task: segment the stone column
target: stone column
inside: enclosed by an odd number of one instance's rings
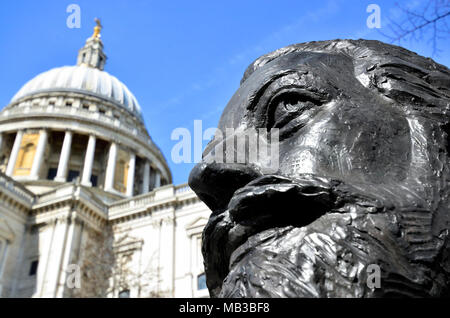
[[[38,179],[39,177],[40,168],[41,168],[44,157],[45,147],[46,147],[48,134],[46,130],[41,130],[40,133],[39,139],[36,150],[31,170],[30,175],[32,179]]]
[[[84,164],[82,179],[82,184],[87,186],[91,186],[91,181],[90,181],[92,173],[92,170],[95,152],[96,138],[95,136],[91,135],[90,134],[88,144],[85,157]]]
[[[23,135],[23,131],[21,130],[17,132],[12,150],[10,156],[7,167],[6,171],[6,175],[10,176],[13,174],[15,165],[19,152],[22,140]]]
[[[3,287],[3,272],[7,262],[9,249],[9,244],[10,244],[8,240],[3,240],[3,250],[0,249],[0,295],[2,295]]]
[[[67,216],[60,215],[51,221],[52,227],[48,229],[50,232],[45,234],[50,236],[51,239],[41,243],[43,253],[39,260],[38,273],[37,277],[38,279],[37,286],[40,286],[40,293],[38,297],[43,298],[54,298],[56,292],[59,273],[63,270],[61,262],[64,252],[64,248],[67,241],[67,235],[69,231],[70,222],[68,220]]]
[[[130,156],[128,171],[127,179],[126,194],[126,195],[130,197],[133,196],[134,181],[135,169],[136,157],[134,153],[131,153]]]
[[[56,181],[65,182],[67,177],[68,165],[70,156],[72,139],[73,133],[70,131],[66,131],[61,151],[58,167],[57,174],[54,180]]]
[[[106,172],[105,181],[105,190],[108,191],[113,190],[114,177],[116,165],[117,149],[117,144],[113,142],[110,146],[108,159]]]
[[[157,170],[155,173],[156,173],[155,176],[155,186],[153,187],[157,188],[161,186],[161,175],[160,171]]]
[[[143,194],[148,192],[149,191],[150,177],[150,165],[148,161],[146,160],[144,164],[143,179],[141,193]]]
[[[75,287],[73,284],[71,287],[68,283],[69,268],[72,273],[73,268],[70,266],[71,254],[78,248],[76,238],[75,240],[77,229],[79,228],[77,219],[75,213],[67,217],[67,224],[63,247],[60,259],[60,269],[57,275],[57,283],[54,296],[56,298],[63,298],[65,291]],[[74,278],[70,282],[74,284]]]
[[[0,151],[2,149],[3,141],[3,134],[0,133]]]

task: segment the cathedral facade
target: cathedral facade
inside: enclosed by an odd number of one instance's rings
[[[106,61],[98,25],[79,53],[76,65],[56,68],[40,74],[25,84],[0,113],[0,297],[207,297],[201,249],[201,233],[211,212],[187,185],[173,185],[171,172],[164,157],[146,130],[138,101],[123,83],[103,70]]]

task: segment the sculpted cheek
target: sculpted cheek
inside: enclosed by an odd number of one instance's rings
[[[327,119],[323,119],[313,123],[306,129],[299,132],[299,136],[292,137],[296,142],[286,143],[281,147],[281,151],[285,150],[286,154],[280,164],[282,173],[290,173],[295,175],[299,175],[305,173],[317,173],[321,174],[330,169],[323,169],[333,165],[331,158],[335,157],[333,154],[335,150],[333,147],[334,136],[338,133],[333,124]]]
[[[284,161],[281,167],[283,171],[288,171],[295,174],[308,173],[312,173],[315,171],[315,167],[314,156],[309,149],[303,149],[298,152],[296,157],[289,162]]]

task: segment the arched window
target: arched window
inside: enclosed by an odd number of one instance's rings
[[[202,290],[207,288],[206,281],[206,275],[203,273],[197,276],[197,288],[198,290]]]
[[[34,152],[34,144],[30,143],[29,143],[22,147],[19,155],[19,159],[17,167],[20,168],[31,168],[32,162],[33,162]]]
[[[118,295],[119,298],[130,298],[130,290],[128,289],[124,289],[126,290],[121,290]]]
[[[120,191],[120,192],[124,193],[126,192],[126,188],[128,172],[128,163],[127,161],[123,159],[119,159],[116,165],[115,174],[115,183],[114,185],[116,190]]]
[[[33,163],[34,155],[35,157],[36,145],[34,142],[26,142],[21,146],[15,165],[14,175],[19,176],[24,176],[29,175]]]
[[[39,139],[40,133],[27,133],[23,135],[18,155],[14,164],[14,171],[13,175],[18,176],[26,176],[30,173],[37,146]]]

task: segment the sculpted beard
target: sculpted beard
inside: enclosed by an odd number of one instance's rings
[[[384,202],[361,193],[357,188],[351,187],[340,182],[311,175],[304,175],[302,179],[290,179],[278,176],[262,176],[235,192],[225,212],[212,216],[204,232],[203,254],[207,256],[204,263],[208,266],[212,295],[220,297],[364,297],[377,296],[377,286],[369,282],[371,272],[368,267],[372,264],[389,269],[387,277],[382,270],[378,281],[383,281],[384,296],[425,296],[419,287],[429,282],[417,280],[420,275],[420,269],[397,264],[398,257],[401,253],[399,216],[394,211],[392,202]],[[226,248],[218,250],[217,243]],[[402,210],[405,214],[409,208],[405,207]],[[413,212],[418,209],[411,207]]]

